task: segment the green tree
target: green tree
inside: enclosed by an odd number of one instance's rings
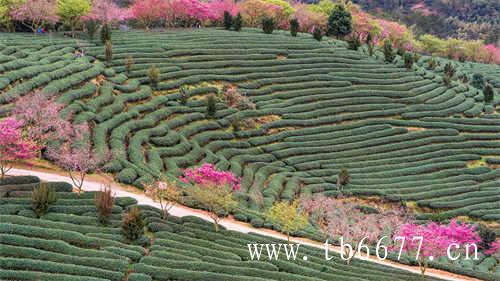
[[[91,3],[87,0],[58,0],[58,14],[60,17],[62,22],[66,25],[71,28],[72,33],[73,37],[77,27],[80,23],[80,18],[85,15],[89,13],[91,9]]]
[[[13,32],[14,31],[14,27],[12,19],[10,14],[13,9],[14,8],[18,5],[24,4],[23,3],[23,1],[13,0],[0,0],[0,27],[4,27],[9,31]]]
[[[413,56],[410,52],[406,52],[403,56],[404,62],[405,67],[408,69],[412,69],[414,61],[414,57]]]
[[[479,89],[483,89],[485,85],[484,76],[480,73],[474,73],[472,77],[472,80],[471,85],[476,88]]]
[[[31,197],[32,208],[38,217],[42,216],[43,214],[47,212],[49,205],[56,202],[57,198],[56,194],[53,189],[45,183],[40,183],[40,185],[32,190]]]
[[[289,23],[290,23],[290,32],[292,37],[293,35],[293,37],[297,36],[297,35],[299,28],[299,23],[297,19],[291,19]]]
[[[329,16],[328,20],[327,29],[327,34],[330,35],[336,36],[337,39],[343,38],[345,36],[351,33],[353,29],[352,22],[352,17],[349,11],[347,11],[343,5],[336,5],[335,7]]]
[[[373,56],[374,47],[372,35],[370,32],[368,32],[366,38],[366,43],[368,48],[368,52],[369,56]]]
[[[384,56],[386,62],[392,63],[394,60],[396,56],[396,55],[392,47],[392,43],[389,39],[385,39],[383,43],[382,49]]]
[[[233,22],[231,14],[227,11],[224,11],[223,22],[224,27],[226,30],[230,30],[231,26],[232,26]]]
[[[275,22],[273,18],[267,17],[262,20],[262,26],[264,33],[268,34],[272,34],[272,33],[274,30],[275,26]]]
[[[490,84],[486,84],[484,88],[483,89],[484,100],[486,103],[490,103],[493,102],[494,96],[494,92],[493,88]]]
[[[160,70],[155,66],[153,66],[153,67],[149,69],[147,73],[149,80],[151,86],[153,90],[156,90],[157,88],[160,77]]]
[[[315,26],[313,30],[313,38],[317,40],[317,41],[321,41],[322,39],[323,34],[322,33],[321,28],[320,28],[316,26]]]
[[[360,34],[354,33],[348,38],[347,43],[348,41],[348,49],[352,50],[356,50],[356,52],[361,45],[361,41],[359,35]]]
[[[231,186],[226,185],[218,186],[210,184],[205,185],[196,185],[192,187],[188,187],[186,190],[191,199],[202,207],[209,212],[209,215],[213,221],[215,231],[219,231],[219,224],[222,217],[235,210],[238,204],[233,195],[233,191]]]
[[[308,224],[308,217],[304,213],[299,210],[298,206],[299,202],[295,201],[291,203],[285,201],[281,201],[273,204],[273,205],[265,214],[266,219],[272,223],[278,225],[282,233],[284,233],[287,237],[288,244],[290,244],[290,235],[295,232],[305,228]]]
[[[125,237],[130,240],[136,240],[142,237],[144,230],[144,223],[142,217],[141,210],[137,207],[131,207],[128,212],[124,214],[122,221],[122,232]]]
[[[233,23],[233,29],[236,31],[240,31],[242,27],[242,18],[241,13],[238,13],[236,17],[234,18]]]
[[[216,99],[214,95],[209,95],[206,102],[207,117],[214,118],[214,117],[216,113]]]

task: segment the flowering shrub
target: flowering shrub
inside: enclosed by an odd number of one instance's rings
[[[234,192],[240,189],[241,178],[234,176],[234,174],[228,171],[218,171],[214,165],[206,163],[201,166],[197,168],[190,169],[186,169],[180,179],[183,183],[189,183],[197,185],[229,186]]]
[[[478,245],[481,240],[475,226],[470,225],[452,220],[448,225],[435,223],[430,223],[426,225],[419,225],[411,223],[403,225],[394,236],[396,241],[396,237],[404,237],[405,241],[402,246],[402,250],[411,256],[416,258],[420,267],[423,276],[427,267],[427,261],[447,255],[447,251],[451,244],[456,243],[463,249],[465,245],[472,244]],[[413,239],[416,237],[423,237],[421,244],[419,239]],[[419,249],[419,256],[416,256]]]
[[[10,169],[13,163],[21,160],[33,158],[37,154],[38,148],[35,144],[24,139],[21,132],[22,123],[13,118],[8,118],[0,122],[0,176],[3,177]]]

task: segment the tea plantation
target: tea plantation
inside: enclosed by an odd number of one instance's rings
[[[48,183],[56,192],[58,200],[49,206],[48,212],[38,219],[31,208],[30,191],[39,187],[39,178],[26,176],[6,178],[0,182],[0,280],[60,280],[68,281],[79,280],[92,281],[115,280],[143,281],[152,280],[293,280],[378,280],[420,280],[420,276],[360,260],[353,260],[349,266],[332,252],[333,260],[325,261],[323,250],[304,247],[298,252],[308,256],[308,260],[287,261],[284,257],[279,260],[251,261],[246,243],[270,243],[277,242],[255,234],[245,234],[224,230],[215,233],[211,224],[195,217],[171,218],[167,221],[160,219],[160,210],[145,206],[139,206],[148,232],[136,241],[129,241],[122,236],[120,221],[125,210],[137,204],[134,198],[117,198],[110,220],[106,225],[98,223],[94,201],[94,192],[79,194],[71,192],[72,186],[65,183]]]
[[[471,86],[455,81],[446,87],[439,72],[416,66],[411,70],[405,69],[399,58],[395,64],[386,64],[381,59],[347,49],[345,42],[328,39],[319,42],[304,34],[293,37],[283,31],[268,35],[256,30],[247,29],[241,32],[205,29],[188,31],[152,32],[113,32],[113,60],[106,66],[104,48],[99,42],[81,39],[13,34],[0,34],[0,113],[7,116],[16,99],[38,89],[66,105],[65,113],[74,113],[74,123],[89,121],[93,126],[91,141],[96,152],[114,151],[115,159],[105,167],[121,182],[141,187],[141,182],[162,174],[179,175],[181,169],[208,162],[243,177],[240,220],[261,224],[258,214],[277,200],[291,200],[301,194],[322,193],[328,195],[337,195],[336,176],[343,167],[349,171],[351,179],[342,192],[362,196],[377,196],[396,201],[414,202],[425,211],[418,219],[430,219],[434,210],[439,210],[441,219],[464,216],[487,221],[500,221],[500,120],[498,91],[492,104],[485,104],[479,92]],[[207,117],[206,96],[220,93],[224,83],[232,83],[256,105],[256,109],[238,110],[218,101],[214,118]],[[150,86],[147,72],[152,66],[160,69],[160,82],[154,91]],[[499,66],[484,66],[484,74],[494,80]],[[250,122],[255,125],[234,130],[234,122]],[[184,104],[180,92],[181,86],[187,90],[188,100]],[[134,63],[128,74],[125,67],[131,57]],[[146,273],[150,264],[141,268]]]

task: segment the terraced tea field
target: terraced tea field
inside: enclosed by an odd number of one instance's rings
[[[145,179],[162,174],[179,175],[181,169],[208,162],[243,177],[241,207],[245,210],[237,219],[252,221],[258,213],[278,200],[290,200],[303,193],[337,194],[336,176],[342,168],[347,168],[352,178],[343,193],[367,196],[379,196],[390,200],[414,202],[426,211],[419,219],[431,218],[430,210],[439,210],[444,218],[467,216],[486,221],[500,221],[500,117],[498,113],[499,95],[495,97],[493,112],[485,113],[483,102],[473,88],[455,81],[448,89],[439,74],[420,67],[416,70],[407,70],[400,64],[386,64],[381,61],[347,49],[344,42],[332,40],[317,42],[308,35],[292,37],[285,33],[266,34],[253,30],[239,32],[205,29],[159,33],[126,32],[113,34],[113,60],[110,68],[104,65],[104,47],[97,42],[16,34],[2,34],[0,38],[0,113],[7,114],[18,97],[38,88],[67,105],[66,110],[75,114],[74,122],[87,121],[94,125],[91,139],[96,152],[113,151],[117,158],[106,168],[116,174],[118,181],[139,186]],[[224,83],[236,85],[256,106],[256,110],[237,110],[218,101],[215,118],[207,118],[206,96],[220,93]],[[161,70],[161,80],[155,92],[148,86],[147,70],[154,66]],[[232,130],[234,121],[255,123],[238,131]],[[184,106],[179,91],[184,86],[190,97]],[[132,71],[126,75],[126,62],[130,55],[134,61]]]
[[[106,226],[98,222],[93,199],[94,192],[79,194],[71,192],[72,186],[66,183],[48,183],[56,192],[58,200],[49,206],[49,211],[38,220],[31,208],[30,193],[33,188],[38,188],[39,178],[27,176],[8,178],[0,182],[0,280],[96,281],[113,280],[145,281],[152,280],[252,280],[350,280],[354,281],[373,280],[420,280],[420,276],[361,260],[353,260],[349,266],[337,256],[332,253],[333,260],[325,261],[323,250],[302,246],[299,253],[309,256],[307,260],[286,261],[287,259],[251,261],[246,243],[270,243],[277,242],[255,234],[244,234],[226,230],[214,233],[212,224],[194,217],[171,217],[168,221],[160,219],[161,211],[152,207],[140,206],[145,223],[150,232],[137,241],[131,242],[121,236],[120,221],[125,210],[137,204],[134,198],[117,198],[110,221]]]

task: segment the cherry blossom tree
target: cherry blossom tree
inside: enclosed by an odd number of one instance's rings
[[[456,220],[452,220],[448,225],[444,224],[430,223],[426,225],[418,225],[413,223],[403,224],[393,238],[396,241],[402,241],[400,249],[411,257],[415,257],[420,267],[422,276],[424,276],[428,265],[428,261],[436,259],[444,256],[448,256],[448,249],[463,251],[467,245],[478,245],[481,240],[475,226],[457,222]],[[399,245],[394,248],[398,249]]]
[[[359,245],[373,245],[384,236],[391,237],[399,226],[411,220],[411,217],[402,209],[398,208],[388,211],[381,211],[368,213],[360,208],[358,204],[340,198],[326,197],[322,195],[315,195],[315,196],[302,198],[301,203],[301,207],[304,211],[317,225],[325,237],[336,240],[342,237],[344,243],[352,244],[352,249],[344,247],[344,254],[348,262],[353,258]]]
[[[190,198],[197,204],[208,211],[210,216],[213,221],[216,232],[219,230],[219,223],[222,217],[223,216],[231,212],[237,208],[237,202],[233,195],[233,194],[240,189],[241,178],[234,176],[230,171],[218,171],[214,165],[205,163],[200,167],[192,169],[186,169],[183,174],[179,179],[183,182],[192,185],[187,187],[186,190]]]
[[[205,163],[197,168],[188,169],[184,170],[183,175],[181,175],[180,180],[185,183],[199,185],[211,185],[220,186],[225,185],[229,186],[231,190],[236,191],[240,190],[241,184],[241,178],[237,177],[229,171],[220,171],[212,164]]]
[[[495,241],[491,243],[489,248],[486,252],[485,250],[485,254],[491,255],[497,258],[498,259],[500,259],[500,239],[499,241]]]
[[[315,12],[309,9],[308,5],[302,3],[294,5],[295,11],[294,18],[296,18],[299,23],[299,30],[303,32],[312,32],[315,26],[317,26],[324,30],[326,26],[327,20],[327,16],[322,13]]]
[[[75,138],[79,138],[82,131],[76,125],[76,129],[68,120],[61,118],[61,112],[63,105],[56,102],[55,99],[44,93],[39,91],[29,95],[26,95],[18,100],[15,104],[15,109],[13,115],[22,125],[23,134],[29,139],[38,145],[39,147],[44,148],[51,143],[56,142],[65,142]]]
[[[176,184],[172,182],[170,182],[163,180],[161,181],[159,180],[152,183],[144,183],[146,195],[152,198],[159,203],[162,211],[162,218],[167,219],[169,212],[179,201],[181,197],[181,193]]]
[[[164,12],[168,9],[168,4],[166,0],[143,0],[141,1],[135,1],[133,5],[130,8],[131,16],[137,20],[143,25],[146,30],[148,30],[154,22],[162,20]]]
[[[92,172],[98,172],[100,167],[109,159],[109,156],[93,153],[89,143],[88,144],[73,148],[69,145],[65,146],[60,149],[50,149],[48,152],[50,158],[54,160],[56,164],[68,172],[68,174],[78,192],[82,192],[82,188],[87,175]]]
[[[17,162],[35,157],[37,153],[38,147],[33,143],[23,138],[21,131],[22,123],[13,118],[8,118],[0,121],[0,178],[3,178],[7,172],[11,169],[13,164]]]
[[[92,4],[92,8],[91,12],[87,15],[82,18],[86,21],[89,20],[95,20],[100,22],[106,24],[118,21],[122,21],[127,19],[131,17],[129,10],[118,7],[112,0],[93,0]]]
[[[46,25],[47,24],[55,24],[59,20],[57,4],[57,1],[53,0],[26,0],[23,4],[17,7],[11,11],[11,17],[15,20],[17,20],[27,27],[28,27],[34,32],[36,32],[38,28]]]
[[[223,19],[224,13],[226,10],[231,16],[235,16],[240,12],[240,8],[238,4],[233,0],[214,0],[207,3],[207,7],[210,12],[210,20],[215,21],[219,21]]]

